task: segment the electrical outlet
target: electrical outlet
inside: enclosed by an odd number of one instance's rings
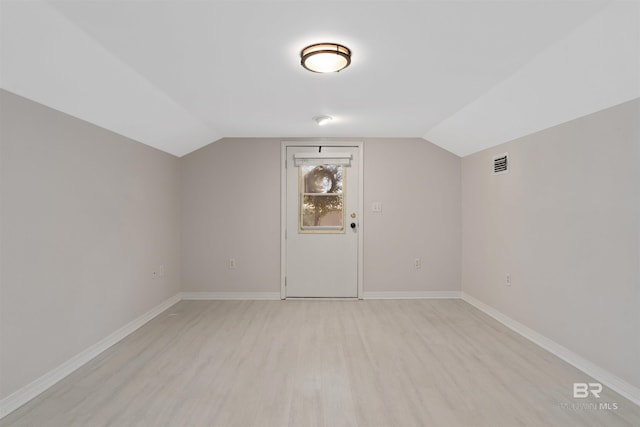
[[[372,212],[377,213],[382,213],[382,203],[380,202],[373,202],[372,205]]]
[[[236,269],[236,262],[235,258],[230,258],[228,261],[228,268],[231,269]]]
[[[421,260],[420,258],[416,258],[414,261],[414,265],[415,269],[420,269],[421,267]]]
[[[509,273],[507,273],[506,276],[506,286],[511,287],[511,277]]]

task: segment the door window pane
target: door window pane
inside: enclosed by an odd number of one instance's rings
[[[344,193],[345,171],[344,166],[328,164],[329,165],[303,165],[299,167],[300,209],[300,232],[307,233],[313,232],[332,233],[344,233]]]

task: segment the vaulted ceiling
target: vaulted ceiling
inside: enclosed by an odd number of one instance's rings
[[[633,1],[418,1],[179,1],[1,1],[1,87],[7,90],[170,153],[180,156],[224,137],[422,137],[458,155],[463,156],[635,98],[640,97],[640,3]],[[309,43],[340,42],[353,50],[352,66],[339,73],[321,75],[308,72],[299,65],[299,51]],[[336,118],[330,125],[318,127],[311,117],[323,114]]]

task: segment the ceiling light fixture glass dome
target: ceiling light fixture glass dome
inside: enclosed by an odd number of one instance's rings
[[[301,58],[301,65],[307,70],[318,73],[327,73],[340,71],[350,65],[351,61],[351,51],[346,47],[342,45],[333,43],[320,43],[308,46],[303,49],[300,54]]]

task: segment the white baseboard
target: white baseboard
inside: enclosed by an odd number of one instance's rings
[[[365,291],[362,299],[460,299],[462,295],[461,291],[397,291],[393,292],[389,291],[377,292],[369,292]]]
[[[640,388],[637,387],[623,380],[615,375],[587,360],[563,346],[505,315],[492,307],[482,302],[469,294],[462,292],[462,299],[485,313],[517,333],[582,371],[634,403],[640,406]]]
[[[280,292],[182,292],[180,297],[184,300],[281,300]],[[463,294],[459,291],[401,291],[397,292],[364,292],[363,299],[460,299]],[[289,298],[298,300],[303,299],[318,300],[318,298]]]
[[[4,417],[40,394],[118,342],[123,339],[161,313],[181,300],[180,293],[168,299],[114,332],[102,340],[83,351],[47,373],[8,396],[0,401],[0,419]]]
[[[183,300],[281,300],[280,293],[279,291],[277,292],[182,292],[180,295]]]

